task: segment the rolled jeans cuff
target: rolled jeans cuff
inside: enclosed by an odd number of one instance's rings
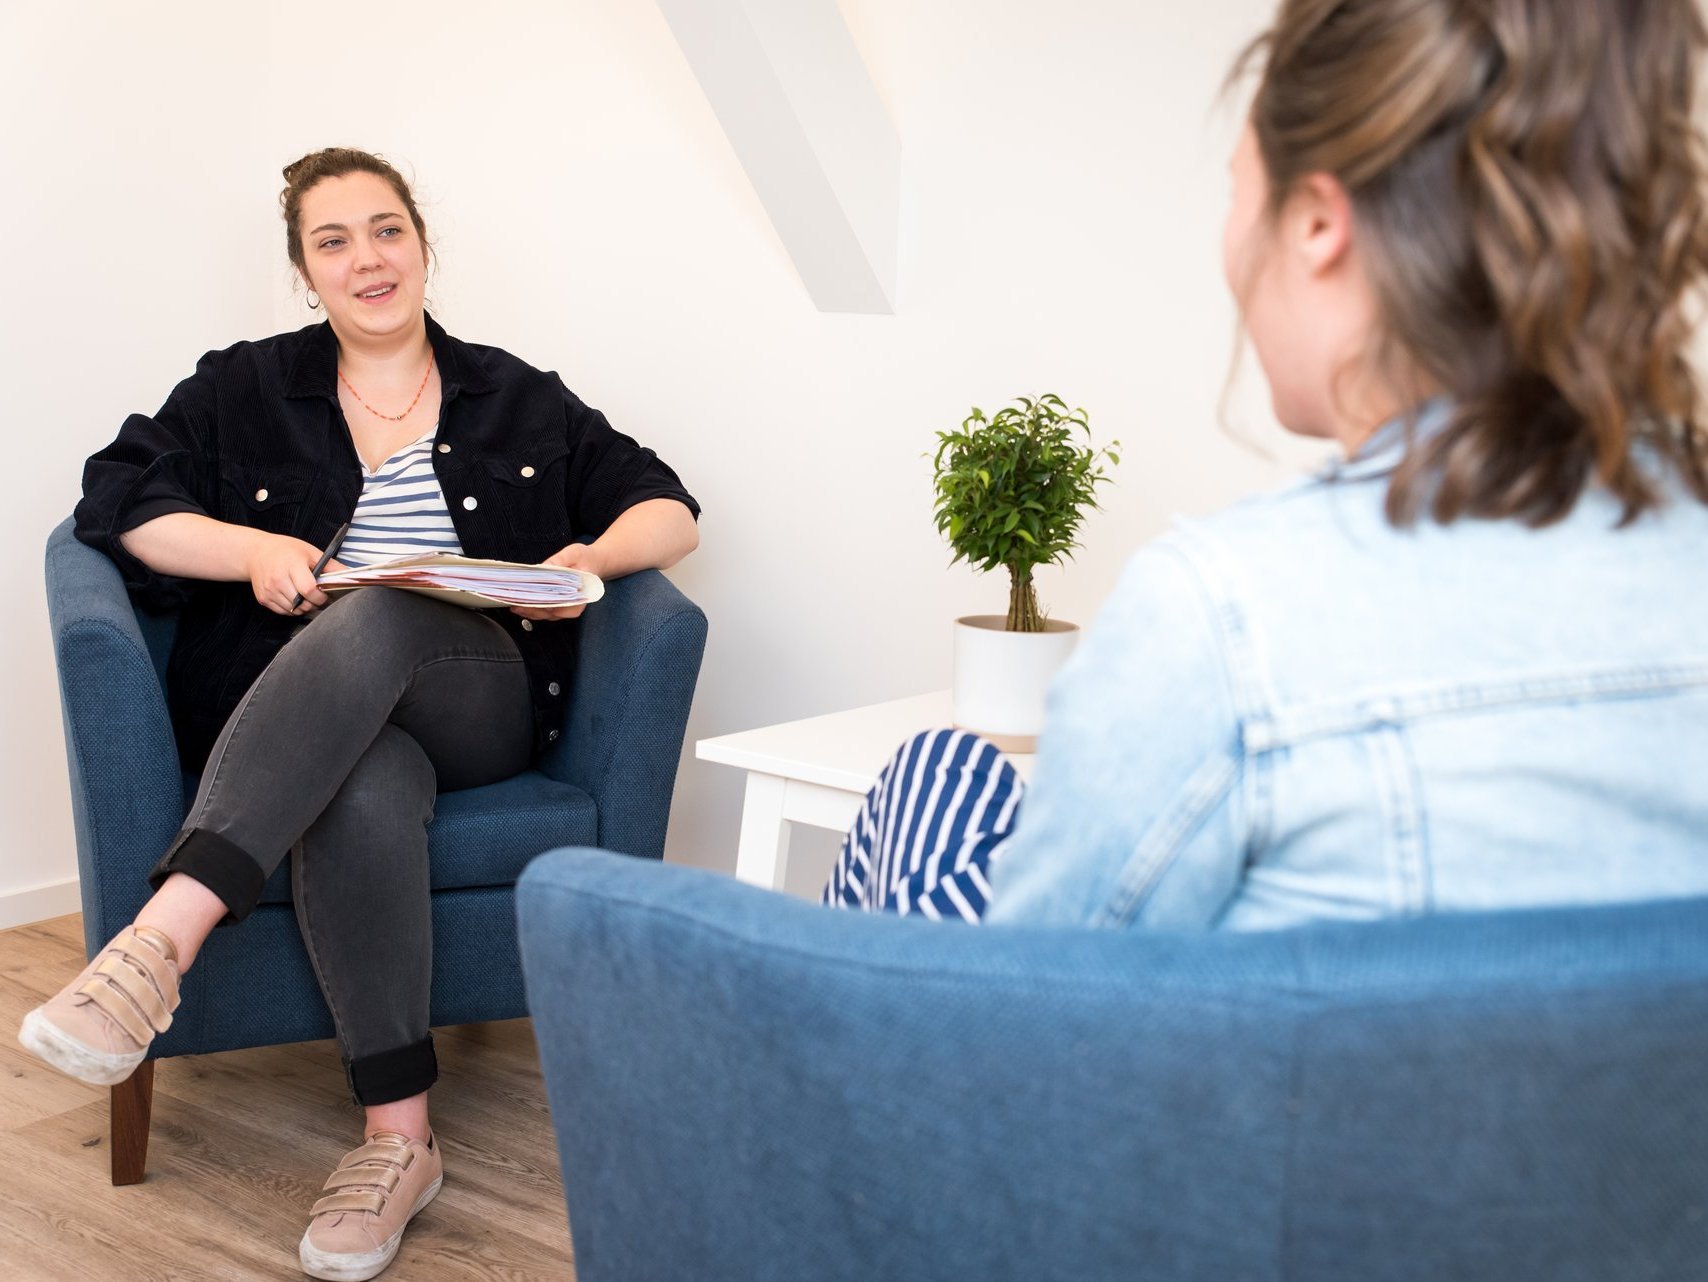
[[[437,1064],[432,1037],[430,1032],[422,1041],[379,1053],[345,1060],[345,1068],[355,1102],[363,1106],[379,1105],[413,1097],[428,1090],[437,1080]]]
[[[243,849],[217,833],[192,827],[182,831],[148,875],[149,885],[157,891],[172,873],[184,873],[210,889],[227,907],[228,915],[220,924],[225,925],[244,920],[258,903],[266,878],[261,865]]]

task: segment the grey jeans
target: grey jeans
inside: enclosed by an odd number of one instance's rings
[[[522,658],[504,629],[480,614],[402,590],[366,589],[338,598],[296,633],[240,701],[212,749],[185,825],[149,876],[156,888],[173,872],[184,872],[215,891],[237,922],[254,908],[265,881],[288,852],[292,855],[292,895],[300,930],[336,1027],[353,1093],[361,1104],[379,1104],[419,1094],[436,1079],[436,1063],[428,1027],[432,946],[426,828],[437,793],[499,781],[527,767],[532,751],[532,711]]]

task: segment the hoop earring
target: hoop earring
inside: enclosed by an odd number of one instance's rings
[[[317,293],[312,289],[306,290],[307,298],[307,304],[311,310],[317,310],[320,306],[320,299]]]

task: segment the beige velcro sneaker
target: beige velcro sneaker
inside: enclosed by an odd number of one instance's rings
[[[443,1179],[442,1160],[435,1142],[424,1143],[398,1133],[381,1131],[345,1156],[324,1185],[324,1195],[314,1204],[310,1224],[298,1248],[302,1268],[310,1277],[337,1282],[362,1282],[382,1272],[395,1257],[408,1224],[439,1192]]]
[[[120,932],[63,990],[25,1016],[17,1038],[22,1046],[55,1068],[92,1085],[109,1086],[125,1080],[143,1060],[154,1037],[168,1029],[179,1000],[179,973],[175,947],[165,933],[150,927],[133,925]]]

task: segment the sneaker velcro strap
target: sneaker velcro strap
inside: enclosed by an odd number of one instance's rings
[[[137,1046],[147,1046],[154,1038],[154,1031],[125,991],[101,975],[90,975],[77,990],[78,997],[86,997]]]
[[[93,976],[76,990],[78,995],[86,997],[115,1023],[136,1046],[146,1046],[153,1038],[154,1032],[135,1005],[116,987],[100,976]]]
[[[342,1165],[332,1173],[323,1186],[323,1191],[354,1186],[378,1187],[387,1194],[394,1192],[401,1178],[401,1173],[396,1167],[371,1165],[359,1166]]]
[[[316,1201],[311,1212],[311,1217],[330,1212],[366,1212],[378,1215],[384,1211],[386,1196],[376,1191],[364,1192],[343,1192],[327,1195]]]
[[[146,1032],[137,1040],[146,1041],[154,1034],[167,1031],[172,1021],[170,1009],[151,976],[142,972],[128,956],[110,951],[96,962],[90,979],[103,978],[124,995],[147,1023],[152,1032]],[[111,1010],[106,1003],[97,1003],[111,1015]]]
[[[115,939],[112,946],[123,952],[126,957],[148,975],[169,1011],[175,1009],[179,1001],[179,976],[175,965],[171,963],[165,950],[171,948],[171,941],[159,932],[147,927],[132,926]],[[154,943],[156,937],[162,942]]]
[[[364,1163],[380,1162],[393,1165],[403,1170],[409,1170],[413,1163],[416,1154],[401,1144],[383,1141],[371,1141],[346,1155],[340,1164],[342,1168]]]

